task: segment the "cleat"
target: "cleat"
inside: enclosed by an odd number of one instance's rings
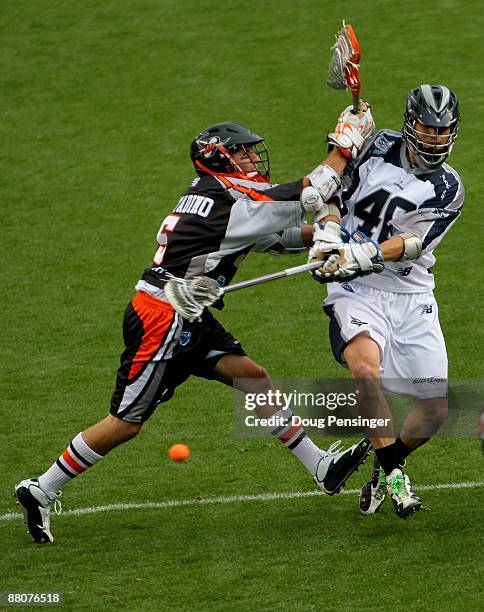
[[[345,450],[337,450],[342,442],[338,441],[331,445],[326,454],[319,461],[313,480],[321,489],[325,494],[332,495],[339,493],[349,477],[366,459],[371,449],[371,445],[369,440],[365,438],[358,443]]]
[[[367,483],[362,487],[359,498],[359,510],[362,515],[376,514],[385,500],[387,491],[387,483],[385,474],[383,468],[377,468],[377,471]]]
[[[401,518],[405,519],[417,512],[423,509],[422,503],[420,499],[412,490],[409,477],[396,467],[386,479],[387,487],[387,491],[391,498],[397,515]]]
[[[34,541],[41,544],[53,542],[54,539],[50,530],[50,516],[52,505],[54,505],[54,511],[59,515],[61,510],[60,501],[57,499],[61,496],[61,492],[48,494],[41,489],[37,479],[27,479],[20,482],[15,488],[15,495],[23,511],[25,524]]]

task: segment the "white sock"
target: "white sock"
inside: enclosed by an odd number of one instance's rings
[[[308,436],[301,425],[292,425],[292,412],[287,408],[282,408],[270,417],[275,419],[279,424],[269,430],[271,434],[281,440],[301,462],[313,476],[316,472],[317,466],[322,456],[326,453],[320,449],[314,443]]]
[[[73,439],[67,448],[52,466],[43,474],[38,479],[40,488],[47,493],[59,491],[68,482],[104,457],[94,452],[85,442],[81,432]]]

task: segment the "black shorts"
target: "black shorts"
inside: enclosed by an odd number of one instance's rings
[[[181,385],[191,375],[212,379],[215,366],[221,357],[226,354],[246,355],[241,345],[213,316],[207,309],[203,313],[201,322],[189,322],[182,319],[168,303],[157,299],[143,292],[139,292],[127,306],[123,322],[123,332],[125,347],[117,374],[116,386],[111,403],[111,414],[129,422],[142,423],[152,414],[157,405],[170,399],[173,395],[177,386]]]

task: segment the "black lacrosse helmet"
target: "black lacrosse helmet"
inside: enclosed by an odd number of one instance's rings
[[[404,117],[403,136],[417,166],[422,169],[432,170],[437,168],[443,163],[450,153],[457,136],[458,126],[460,119],[458,98],[453,92],[443,85],[435,85],[423,84],[409,92],[407,97]],[[416,129],[416,121],[426,126],[436,128],[436,137],[432,139],[426,133]],[[450,128],[449,136],[439,135],[444,128]]]
[[[226,122],[213,125],[202,131],[191,143],[191,159],[198,174],[225,175],[260,182],[268,182],[270,177],[269,168],[269,156],[263,138],[240,124]],[[259,161],[253,161],[254,171],[243,171],[231,155],[239,149],[248,147],[257,154]]]

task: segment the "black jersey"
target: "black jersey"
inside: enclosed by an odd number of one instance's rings
[[[301,200],[302,180],[278,185],[238,179],[230,177],[205,175],[194,180],[180,199],[170,215],[163,220],[157,236],[159,247],[155,255],[153,265],[145,270],[137,288],[163,299],[162,290],[167,272],[181,278],[189,278],[200,275],[205,275],[216,279],[221,286],[227,285],[233,277],[239,265],[251,249],[268,236],[302,224]]]

